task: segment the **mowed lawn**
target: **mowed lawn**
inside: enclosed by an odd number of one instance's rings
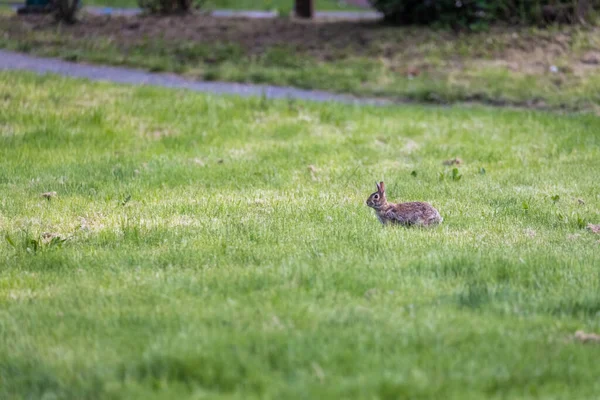
[[[181,91],[119,86],[4,72],[0,76],[0,399],[131,399],[268,398],[461,399],[506,398],[589,399],[600,393],[600,345],[573,341],[574,331],[600,332],[600,237],[585,229],[586,223],[599,223],[600,120],[592,116],[570,116],[483,108],[363,107],[207,96]],[[426,200],[438,208],[445,219],[442,227],[426,230],[382,227],[364,202],[380,178],[386,180],[390,200]],[[441,162],[457,156],[465,162],[454,171]],[[46,201],[40,194],[54,191],[58,195]]]

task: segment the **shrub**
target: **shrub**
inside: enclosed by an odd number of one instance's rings
[[[500,21],[512,23],[527,24],[546,24],[555,22],[572,23],[581,21],[590,18],[592,11],[600,5],[600,0],[370,0],[373,6],[378,10],[383,13],[386,21],[396,24],[439,24],[456,27],[463,27],[472,28],[476,26]]]
[[[76,14],[80,6],[80,0],[54,0],[53,5],[55,16],[57,20],[71,24],[76,22]]]
[[[200,8],[204,2],[203,0],[138,0],[138,4],[141,9],[149,13],[156,14],[168,14],[177,12],[181,12],[185,13],[190,11],[193,7]]]

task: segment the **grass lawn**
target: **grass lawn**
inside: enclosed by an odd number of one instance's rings
[[[52,19],[35,17],[19,18],[0,15],[0,47],[74,61],[130,66],[155,71],[175,72],[196,79],[277,84],[366,95],[445,103],[468,100],[549,108],[600,111],[600,28],[555,27],[544,30],[521,28],[493,28],[490,32],[458,35],[449,32],[426,29],[383,27],[373,22],[363,23],[334,21],[300,22],[283,19],[257,20],[213,18],[199,15],[166,18],[142,17],[113,18],[84,16],[80,24],[73,26],[56,26]]]
[[[589,399],[600,393],[600,345],[577,343],[570,338],[577,329],[600,331],[600,237],[582,228],[589,222],[599,223],[600,120],[591,116],[567,116],[478,108],[365,108],[205,96],[161,89],[121,87],[15,73],[0,73],[0,305],[0,398],[120,399],[281,398]],[[426,230],[382,227],[364,203],[379,178],[386,178],[390,200],[426,200],[438,208],[445,219],[442,227]],[[441,162],[456,155],[465,161],[454,173]],[[39,194],[54,191],[57,195],[48,201]]]

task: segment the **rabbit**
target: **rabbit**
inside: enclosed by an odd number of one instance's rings
[[[384,182],[377,184],[377,192],[370,195],[366,202],[368,206],[374,209],[378,218],[383,225],[390,224],[399,224],[405,226],[431,226],[440,224],[443,220],[438,211],[432,206],[425,202],[411,202],[394,204],[388,202],[386,198]]]

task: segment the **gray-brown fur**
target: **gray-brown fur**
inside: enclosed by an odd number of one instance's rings
[[[384,182],[380,182],[377,186],[377,192],[370,195],[366,203],[370,207],[374,209],[378,218],[382,224],[398,224],[406,226],[430,226],[440,224],[443,220],[439,213],[434,207],[427,203],[423,202],[411,202],[394,204],[388,202],[385,193],[385,187]]]

